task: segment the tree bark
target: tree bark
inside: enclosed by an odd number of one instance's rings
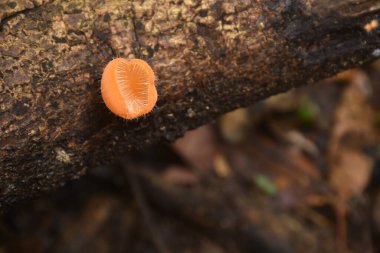
[[[0,0],[0,206],[6,207],[20,199],[53,189],[70,179],[78,178],[88,168],[108,163],[132,148],[140,148],[159,141],[173,141],[187,131],[212,120],[224,113],[239,107],[246,106],[274,94],[323,79],[345,69],[361,65],[380,55],[380,34],[379,23],[380,5],[378,0],[323,0],[244,0],[240,1],[210,0],[148,0],[144,1],[104,0],[87,1],[83,0]],[[137,120],[125,121],[111,114],[103,104],[99,90],[102,71],[107,62],[118,56],[128,58],[141,58],[148,61],[156,73],[159,99],[155,110],[147,116]]]

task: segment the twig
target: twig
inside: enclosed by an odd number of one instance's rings
[[[144,222],[151,235],[153,242],[160,253],[170,253],[170,252],[164,243],[160,235],[160,231],[158,230],[153,218],[153,216],[147,204],[139,183],[135,173],[133,171],[132,167],[127,161],[122,161],[121,163],[124,174],[130,185],[133,194],[142,213]]]

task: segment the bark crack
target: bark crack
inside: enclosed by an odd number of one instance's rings
[[[53,2],[55,0],[51,0],[43,2],[41,4],[35,3],[33,3],[33,7],[30,8],[26,7],[22,7],[22,9],[18,10],[7,10],[7,8],[4,8],[6,9],[0,11],[0,31],[2,31],[5,24],[12,19],[20,15],[20,14],[24,14],[26,15],[37,8],[38,8],[45,5],[45,4]]]
[[[132,16],[131,17],[133,28],[133,32],[135,37],[135,41],[137,45],[137,47],[133,47],[134,53],[137,58],[141,58],[141,49],[142,47],[138,32],[138,28],[136,11],[134,5],[132,1],[131,2],[131,12]]]

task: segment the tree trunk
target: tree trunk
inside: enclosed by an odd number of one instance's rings
[[[233,109],[255,103],[259,100],[294,87],[317,81],[348,68],[358,66],[380,55],[380,34],[379,23],[380,5],[378,0],[285,0],[177,0],[148,0],[144,1],[108,0],[33,0],[0,0],[0,205],[6,207],[17,200],[49,190],[83,174],[87,168],[108,163],[132,148],[140,148],[159,141],[173,141],[187,131],[212,120],[218,116]],[[156,73],[159,98],[155,110],[147,116],[136,120],[126,121],[111,114],[102,102],[99,90],[102,71],[107,62],[118,56],[128,58],[142,58],[148,61]]]

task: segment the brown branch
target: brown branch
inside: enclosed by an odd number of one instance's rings
[[[217,0],[185,1],[166,1],[74,0],[36,1],[32,7],[18,0],[16,6],[9,0],[0,0],[0,155],[0,205],[7,206],[17,200],[59,186],[69,179],[78,178],[88,168],[107,163],[132,148],[140,148],[158,141],[171,141],[182,135],[185,131],[199,126],[234,108],[246,106],[271,95],[330,76],[342,70],[360,65],[378,56],[380,40],[380,32],[373,21],[379,19],[378,1],[369,0],[349,1],[349,5],[332,4],[330,8],[320,8],[317,0],[274,1],[270,0],[251,1]],[[141,57],[149,61],[158,76],[157,84],[159,100],[154,112],[142,119],[127,122],[111,114],[102,103],[99,92],[101,73],[106,63],[115,56],[130,58]],[[370,22],[374,28],[369,31],[363,28]],[[334,1],[324,1],[328,5]]]

